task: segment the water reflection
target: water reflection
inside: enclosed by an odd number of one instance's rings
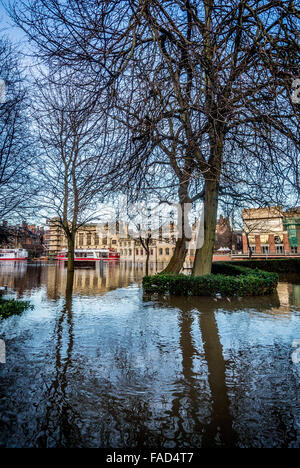
[[[9,289],[16,291],[19,298],[28,292],[43,285],[47,288],[47,298],[56,300],[65,295],[66,282],[67,276],[67,270],[62,264],[50,264],[46,265],[36,264],[28,264],[25,262],[0,262],[0,286],[7,285]],[[137,282],[140,283],[145,273],[145,267],[143,264],[121,263],[120,265],[112,263],[99,263],[93,266],[75,269],[73,284],[73,293],[86,296],[93,296],[102,294],[120,287],[127,287]],[[278,287],[277,294],[272,297],[272,303],[270,303],[269,297],[243,298],[243,302],[247,307],[255,304],[255,307],[262,307],[266,313],[269,306],[268,312],[276,314],[290,314],[290,306],[300,306],[300,294],[299,275],[293,274],[291,275],[282,275]],[[150,264],[150,273],[153,274],[163,269],[166,264]],[[236,304],[237,300],[232,299],[227,307],[231,307],[230,303]]]
[[[7,340],[8,364],[0,368],[0,447],[164,447],[300,446],[300,398],[299,377],[290,359],[291,343],[296,338],[300,323],[298,300],[299,283],[281,282],[276,295],[270,297],[235,299],[164,297],[143,296],[139,283],[144,273],[143,269],[123,264],[92,269],[76,269],[73,276],[66,277],[66,269],[54,266],[28,266],[26,271],[14,270],[0,272],[0,284],[11,284],[16,295],[27,297],[35,304],[35,309],[0,323],[0,338]]]
[[[120,287],[127,287],[137,280],[141,280],[144,275],[144,266],[135,267],[131,264],[122,263],[120,264],[98,262],[95,266],[75,269],[74,276],[73,293],[83,295],[98,295]],[[52,265],[48,267],[47,276],[47,293],[49,298],[56,299],[64,293],[65,286],[66,282],[67,272],[66,268],[62,265]]]
[[[214,314],[214,306],[200,314],[199,321],[202,338],[204,347],[205,357],[208,369],[208,377],[212,400],[212,413],[211,422],[207,430],[204,445],[212,446],[216,445],[218,440],[228,447],[236,445],[237,437],[233,427],[233,419],[229,404],[228,389],[226,383],[226,369],[217,325]]]
[[[230,409],[226,379],[226,371],[218,329],[214,314],[216,306],[213,301],[208,300],[204,311],[199,314],[199,298],[167,298],[157,303],[158,307],[173,307],[179,309],[180,346],[182,357],[182,368],[184,391],[173,400],[173,411],[180,421],[182,429],[186,418],[193,423],[192,437],[201,436],[201,447],[223,446],[231,447],[236,445],[237,437],[233,427],[233,421]],[[211,414],[208,422],[203,424],[198,417],[201,406],[197,384],[199,377],[203,378],[203,369],[197,372],[197,366],[195,362],[201,355],[194,343],[192,330],[194,321],[199,327],[207,370],[211,404]],[[179,417],[181,405],[188,399],[189,414],[183,412],[183,418]]]
[[[69,272],[67,282],[65,300],[60,313],[57,318],[53,335],[53,341],[55,344],[55,371],[53,381],[46,385],[47,390],[43,398],[47,402],[46,407],[45,415],[39,429],[36,445],[40,447],[50,447],[53,445],[57,447],[70,447],[74,446],[74,441],[78,442],[80,439],[80,431],[77,420],[80,420],[80,415],[77,414],[68,398],[68,387],[69,381],[68,376],[72,363],[72,356],[74,341],[72,306],[72,294],[74,275]]]

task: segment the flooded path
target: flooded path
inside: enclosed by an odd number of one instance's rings
[[[7,363],[0,365],[0,447],[160,447],[164,448],[203,447],[300,447],[300,364],[292,362],[293,341],[300,338],[300,278],[281,281],[274,297],[215,300],[211,298],[155,298],[144,295],[140,286],[143,270],[120,264],[75,271],[73,297],[65,298],[66,271],[54,265],[0,265],[0,285],[8,284],[11,296],[30,300],[35,308],[0,322],[0,338],[6,341]]]

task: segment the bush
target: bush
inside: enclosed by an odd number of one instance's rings
[[[13,315],[17,315],[21,314],[24,310],[29,309],[34,307],[27,301],[18,301],[13,299],[5,300],[1,298],[0,301],[0,317],[5,318],[7,318]]]
[[[231,265],[238,266],[242,266],[250,268],[258,268],[269,272],[288,273],[296,273],[300,274],[300,258],[289,258],[287,259],[283,258],[281,259],[275,259],[265,260],[261,259],[257,260],[244,260],[229,262]],[[215,262],[213,265],[218,264],[222,262]]]
[[[276,289],[278,282],[278,274],[265,272],[257,269],[253,270],[252,269],[221,262],[213,265],[213,273],[205,276],[187,276],[183,274],[174,275],[170,274],[158,274],[151,276],[147,276],[143,278],[143,288],[146,293],[152,293],[177,295],[192,296],[213,296],[218,293],[225,296],[252,296],[272,294]]]

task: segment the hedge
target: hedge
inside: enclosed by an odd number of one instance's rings
[[[296,273],[300,274],[300,258],[284,258],[280,259],[275,259],[265,260],[261,259],[257,260],[241,260],[237,261],[229,262],[228,263],[238,266],[242,266],[250,268],[258,268],[269,272],[288,273]],[[218,264],[223,262],[216,262],[212,265]]]
[[[10,299],[6,300],[1,298],[0,301],[0,318],[7,318],[13,315],[17,315],[21,314],[24,310],[29,309],[34,307],[27,301],[21,301],[13,299]]]
[[[202,276],[189,276],[182,274],[173,275],[171,274],[158,274],[151,276],[147,276],[143,278],[143,288],[146,293],[152,293],[191,296],[215,296],[217,293],[225,296],[254,296],[271,294],[275,292],[278,282],[278,273],[271,273],[256,269],[255,270],[240,266],[236,266],[231,264],[219,262],[213,265],[213,273]]]

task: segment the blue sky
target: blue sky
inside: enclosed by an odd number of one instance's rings
[[[12,21],[7,14],[5,9],[3,5],[7,5],[8,1],[6,0],[0,0],[0,34],[2,35],[6,35],[14,42],[18,42],[22,40],[24,40],[25,35],[22,31],[21,29],[14,25]]]

